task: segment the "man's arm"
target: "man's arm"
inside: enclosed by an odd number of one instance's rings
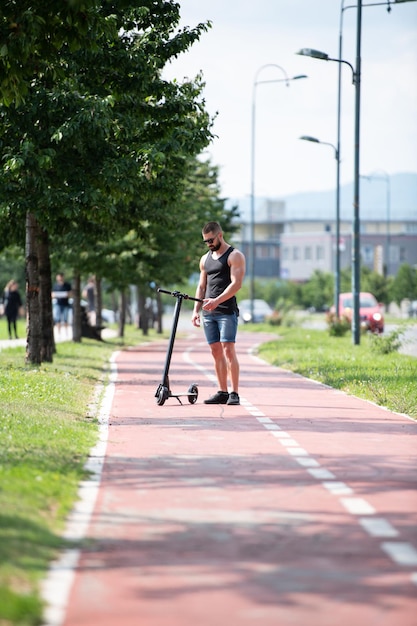
[[[207,281],[207,274],[204,268],[207,253],[201,257],[200,262],[200,273],[199,282],[196,289],[195,297],[201,300],[203,299],[206,291]],[[194,326],[200,326],[200,317],[199,312],[202,307],[202,302],[198,302],[194,302],[194,307],[191,321]]]

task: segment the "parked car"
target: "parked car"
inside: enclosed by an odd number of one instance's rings
[[[377,302],[376,298],[371,293],[365,292],[360,292],[359,297],[359,315],[361,327],[375,333],[382,333],[384,329],[383,305]],[[349,320],[350,324],[352,322],[353,310],[353,293],[341,293],[339,301],[339,315]],[[331,312],[335,312],[335,308],[333,305]]]
[[[251,305],[251,301],[249,298],[238,303],[240,317],[244,323],[259,323],[263,322],[273,314],[273,310],[265,300],[259,299],[253,299],[253,318],[252,320]]]

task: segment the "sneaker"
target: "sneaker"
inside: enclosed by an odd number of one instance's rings
[[[206,404],[225,404],[228,402],[229,396],[228,392],[220,391],[218,391],[213,395],[206,400],[204,400],[205,405]]]
[[[230,405],[239,405],[240,403],[240,399],[238,393],[234,392],[231,392],[227,401],[227,404]]]

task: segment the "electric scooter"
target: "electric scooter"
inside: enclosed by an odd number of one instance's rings
[[[194,383],[190,385],[187,392],[175,394],[171,392],[169,381],[169,369],[174,345],[176,332],[180,313],[183,300],[191,300],[201,302],[203,300],[175,291],[172,292],[158,287],[158,292],[170,295],[177,299],[174,311],[174,316],[167,353],[162,381],[155,392],[156,402],[161,407],[169,397],[175,397],[182,405],[181,398],[183,396],[187,396],[189,403],[193,404],[197,401],[198,395],[198,386]]]

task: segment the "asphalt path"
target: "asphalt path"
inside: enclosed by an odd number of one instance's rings
[[[154,395],[161,380],[168,342],[163,340],[116,353],[112,365],[112,378],[100,411],[100,441],[90,456],[91,480],[81,485],[80,500],[68,523],[66,534],[75,544],[54,563],[43,590],[47,601],[44,626],[305,626],[370,626],[416,626],[417,607],[417,560],[416,421],[270,365],[257,358],[253,350],[269,336],[239,331],[237,344],[241,366],[241,406],[210,406],[201,402],[216,389],[211,358],[200,330],[177,338],[170,370],[171,393],[186,393],[190,383],[198,384],[199,395],[195,404],[172,397],[159,407]]]

